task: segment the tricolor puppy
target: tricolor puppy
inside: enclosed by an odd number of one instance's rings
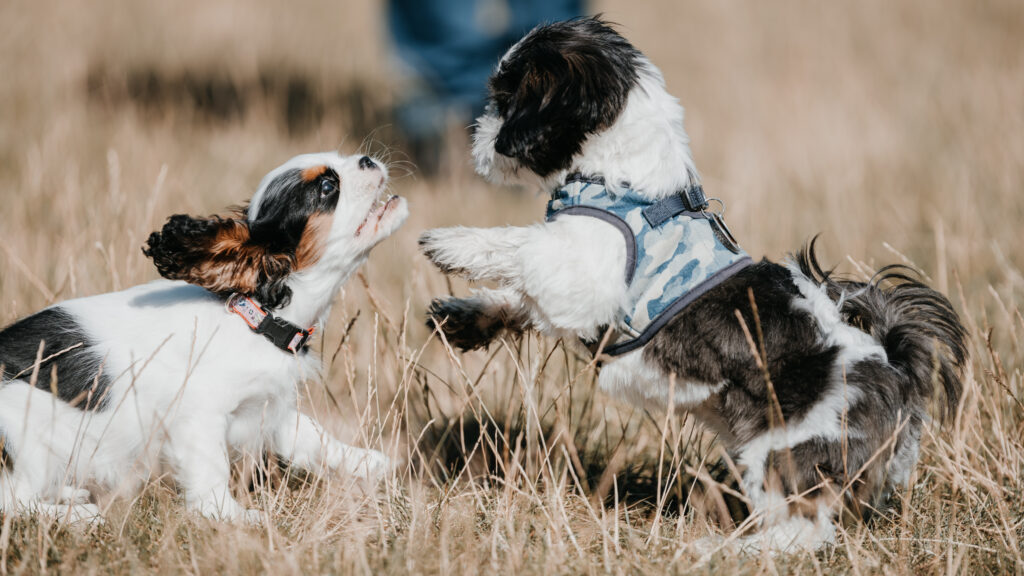
[[[297,408],[299,382],[318,376],[318,356],[307,348],[310,333],[324,320],[341,285],[365,261],[371,249],[400,226],[408,214],[404,199],[384,196],[388,176],[385,167],[371,158],[324,153],[297,156],[265,176],[247,207],[223,217],[172,216],[161,231],[151,234],[145,251],[165,279],[125,290],[62,302],[19,321],[0,332],[0,438],[4,460],[0,475],[0,508],[5,513],[34,510],[80,518],[98,515],[84,487],[134,485],[146,479],[145,454],[155,448],[169,465],[190,509],[212,518],[253,520],[259,515],[234,501],[229,490],[230,457],[240,452],[272,451],[293,465],[316,472],[339,470],[361,476],[378,476],[388,465],[383,453],[343,445]]]
[[[844,507],[863,517],[883,504],[892,487],[907,483],[918,457],[919,439],[935,384],[944,390],[947,413],[957,407],[966,355],[965,331],[949,301],[897,268],[883,268],[870,284],[832,278],[817,265],[811,245],[785,263],[753,262],[736,244],[712,203],[705,199],[683,127],[683,109],[666,90],[661,72],[624,38],[598,19],[581,19],[535,28],[503,57],[491,79],[489,109],[477,122],[472,151],[478,172],[495,183],[531,183],[551,195],[545,222],[527,227],[434,229],[421,236],[422,251],[443,271],[499,284],[468,297],[434,301],[429,314],[451,342],[464,349],[481,348],[503,333],[534,330],[583,340],[606,355],[599,377],[601,388],[637,402],[655,402],[689,410],[720,436],[742,471],[742,484],[760,526],[756,534],[742,536],[744,545],[774,549],[815,548],[834,539],[834,521]]]

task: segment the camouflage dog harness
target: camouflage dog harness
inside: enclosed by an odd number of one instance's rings
[[[603,178],[573,174],[567,177],[565,185],[553,192],[547,207],[546,221],[551,221],[563,215],[580,215],[594,217],[612,224],[623,234],[626,245],[625,281],[628,287],[627,303],[615,327],[624,339],[604,348],[604,353],[614,356],[637,349],[645,344],[677,314],[702,295],[752,263],[751,259],[737,244],[722,221],[720,214],[708,213],[708,202],[699,186],[660,200],[648,200],[625,184],[618,187],[606,184]]]

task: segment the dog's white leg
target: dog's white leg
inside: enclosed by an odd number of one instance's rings
[[[532,229],[520,227],[476,228],[456,226],[429,230],[420,236],[419,243],[422,251],[439,269],[448,274],[456,274],[464,276],[471,280],[488,280],[506,282],[518,277],[520,273],[516,252],[531,236]]]
[[[23,507],[25,512],[47,517],[69,524],[77,524],[81,523],[102,525],[105,521],[101,514],[98,506],[90,503],[68,504],[55,504],[43,502],[33,502]]]
[[[755,505],[753,513],[762,516],[760,526],[753,532],[738,538],[730,538],[717,535],[703,538],[687,543],[687,547],[699,556],[709,555],[721,550],[736,550],[749,554],[756,554],[765,551],[773,555],[816,551],[829,544],[834,544],[836,531],[831,510],[826,505],[821,504],[816,514],[809,516],[799,513],[791,513],[786,509],[766,510]],[[786,506],[785,500],[779,495],[776,500]]]
[[[456,227],[427,231],[419,241],[424,252],[443,272],[462,274],[471,279],[495,281],[522,296],[516,301],[533,328],[555,336],[573,335],[586,339],[597,339],[601,332],[600,326],[612,325],[625,302],[626,245],[620,232],[608,222],[585,216],[565,216],[553,221],[529,227],[504,227],[485,229]]]
[[[187,507],[205,517],[218,520],[258,522],[260,517],[258,510],[247,510],[232,497],[230,489],[230,464],[226,437],[227,421],[223,415],[197,415],[175,422],[170,434],[168,448],[176,469],[176,479],[183,490]]]
[[[757,553],[766,549],[772,553],[792,553],[804,551],[815,551],[835,541],[835,527],[829,519],[814,519],[801,516],[794,516],[773,524],[764,526],[755,533],[740,539],[737,544],[741,550],[750,553]]]
[[[85,504],[89,502],[91,495],[89,491],[85,489],[78,488],[74,486],[62,486],[59,492],[59,501],[63,503],[76,504]]]
[[[17,515],[22,514],[37,514],[70,524],[81,523],[103,523],[103,519],[97,506],[88,502],[90,496],[88,491],[66,486],[58,490],[58,500],[63,503],[55,503],[44,497],[45,487],[45,479],[41,477],[33,478],[31,474],[26,474],[26,466],[31,466],[32,458],[24,458],[19,462],[20,470],[0,472],[0,511]]]
[[[379,451],[348,446],[334,438],[310,417],[297,411],[292,411],[279,420],[273,432],[273,448],[277,454],[295,466],[319,474],[327,470],[340,471],[366,479],[376,479],[385,474],[391,466],[389,459]]]

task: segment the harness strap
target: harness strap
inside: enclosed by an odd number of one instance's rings
[[[656,228],[667,221],[684,212],[691,212],[699,214],[709,206],[701,186],[695,186],[662,199],[643,209],[643,216],[652,227]]]
[[[239,315],[254,332],[262,335],[280,349],[294,353],[304,351],[310,338],[316,330],[315,326],[305,330],[281,318],[275,316],[263,310],[257,303],[247,296],[236,293],[229,297],[226,303],[228,311]]]
[[[752,264],[750,257],[741,249],[724,224],[720,213],[709,211],[709,202],[700,186],[679,190],[669,196],[654,200],[637,192],[625,181],[609,188],[602,176],[573,173],[566,177],[565,184],[553,191],[547,207],[546,218],[549,222],[564,214],[594,217],[611,224],[622,234],[626,246],[625,281],[629,287],[623,307],[611,328],[603,353],[609,356],[616,356],[638,349],[647,343],[675,317],[710,291]]]
[[[715,287],[719,285],[749,266],[753,263],[750,257],[745,256],[717,272],[674,302],[658,316],[642,331],[640,335],[632,339],[614,343],[603,350],[604,354],[611,356],[617,356],[636,349],[646,344],[666,325],[689,305]]]

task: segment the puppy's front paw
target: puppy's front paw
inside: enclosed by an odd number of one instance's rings
[[[22,511],[40,515],[74,526],[84,526],[103,525],[105,521],[97,505],[89,503],[66,504],[32,503]]]
[[[347,466],[350,472],[355,476],[361,479],[373,482],[380,480],[395,468],[396,463],[380,451],[369,449],[357,449],[353,448],[348,458]]]
[[[262,524],[263,516],[262,511],[258,509],[246,509],[238,520],[252,526],[257,526]]]
[[[243,524],[259,524],[261,520],[260,511],[247,509],[240,504],[233,498],[222,492],[210,495],[197,499],[188,499],[187,503],[190,510],[210,520]]]
[[[427,325],[430,329],[438,329],[443,333],[450,344],[464,351],[485,348],[496,338],[505,326],[500,318],[489,316],[480,302],[471,298],[450,298],[446,299],[435,299],[429,307]]]
[[[437,268],[446,274],[453,274],[464,275],[468,274],[465,264],[469,252],[474,249],[473,243],[466,238],[465,229],[460,227],[452,227],[448,228],[438,228],[426,231],[420,237],[418,241],[421,251]]]
[[[60,490],[59,502],[67,504],[88,504],[91,499],[91,495],[89,491],[85,489],[78,488],[71,486],[63,486]]]

